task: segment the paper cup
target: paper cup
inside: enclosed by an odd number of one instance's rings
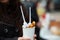
[[[34,38],[34,36],[35,28],[23,28],[23,37],[27,37],[31,38],[31,40],[35,39]]]

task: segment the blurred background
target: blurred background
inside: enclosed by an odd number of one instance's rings
[[[33,14],[36,19],[34,19],[36,22],[37,20],[36,21],[37,17],[35,17],[35,16],[37,12],[36,13],[36,8],[40,9],[39,8],[39,7],[44,6],[44,7],[48,13],[49,12],[51,15],[51,19],[53,15],[55,19],[59,19],[60,20],[59,18],[60,16],[57,15],[60,15],[59,12],[60,14],[60,0],[20,0],[22,3],[22,5],[23,3],[29,13],[29,9],[28,11],[29,7],[32,7],[32,16]],[[44,39],[39,36],[39,32],[40,28],[38,27],[36,27],[36,32],[34,33],[36,33],[38,37],[37,36],[37,40],[46,40]]]
[[[38,2],[36,3],[41,2],[43,1],[43,5],[45,1],[47,3],[46,6],[49,12],[50,11],[60,11],[60,0],[21,0],[21,1],[25,6],[32,6],[34,2],[35,3]],[[28,4],[29,4],[30,5],[28,5]]]

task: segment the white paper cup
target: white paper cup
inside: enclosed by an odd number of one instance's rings
[[[35,39],[34,38],[35,27],[33,28],[23,28],[23,37],[27,37],[31,38],[31,40]]]

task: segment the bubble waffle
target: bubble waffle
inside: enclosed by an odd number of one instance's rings
[[[28,28],[32,28],[35,27],[35,21],[33,21],[29,26]]]

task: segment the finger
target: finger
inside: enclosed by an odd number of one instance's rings
[[[35,35],[34,33],[34,38],[37,37],[36,33]]]
[[[37,35],[35,33],[34,36],[34,40],[36,40]]]
[[[20,37],[19,40],[30,40],[30,38]]]
[[[36,40],[35,38],[34,40]]]

